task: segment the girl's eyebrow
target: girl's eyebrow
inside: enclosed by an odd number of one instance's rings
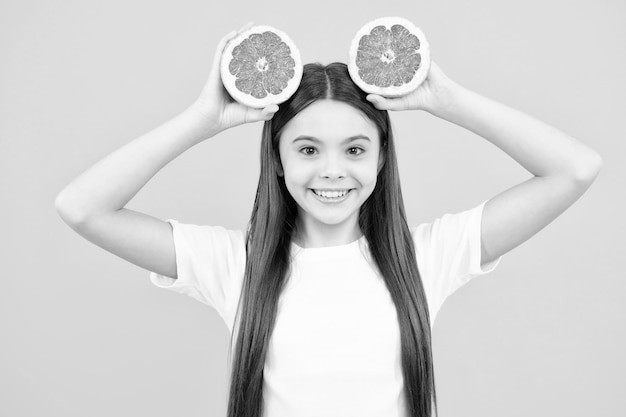
[[[371,142],[370,138],[368,136],[361,134],[356,134],[358,135],[351,136],[346,139],[341,143],[344,144],[360,139],[364,139]],[[322,142],[318,139],[314,137],[305,135],[300,135],[294,139],[292,143],[299,141],[305,140],[309,140],[315,143],[319,143]]]

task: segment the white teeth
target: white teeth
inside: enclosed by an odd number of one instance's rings
[[[347,195],[348,190],[338,191],[324,191],[314,190],[315,193],[323,197],[330,198],[334,198],[343,197],[346,193]]]

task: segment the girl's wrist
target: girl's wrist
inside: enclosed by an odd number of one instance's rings
[[[434,102],[434,104],[428,108],[424,109],[435,116],[447,120],[454,111],[456,103],[457,103],[459,98],[463,93],[464,88],[460,85],[449,79],[442,83],[437,86],[437,90],[432,93],[438,98]]]
[[[197,142],[201,142],[216,135],[221,131],[219,127],[216,123],[211,122],[205,111],[203,109],[203,105],[196,101],[186,109],[183,112],[184,117],[188,119],[191,128],[195,135]]]

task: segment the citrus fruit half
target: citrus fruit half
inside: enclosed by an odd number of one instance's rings
[[[395,97],[404,95],[414,90],[426,79],[430,65],[430,46],[423,32],[411,22],[406,19],[398,17],[384,17],[369,22],[361,28],[351,42],[348,60],[348,67],[351,78],[363,91],[387,97]]]
[[[299,51],[292,40],[283,32],[270,26],[259,26],[249,28],[230,41],[224,49],[221,59],[220,69],[222,82],[231,97],[242,104],[255,108],[262,108],[271,104],[278,104],[287,100],[297,89],[302,77],[303,68]]]

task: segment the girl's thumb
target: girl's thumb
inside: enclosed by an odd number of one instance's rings
[[[370,94],[365,98],[369,101],[379,110],[398,110],[402,109],[402,98],[388,98],[378,95],[374,94]]]
[[[246,117],[246,122],[266,121],[271,119],[279,108],[279,105],[273,104],[261,109],[255,109],[249,108]]]

